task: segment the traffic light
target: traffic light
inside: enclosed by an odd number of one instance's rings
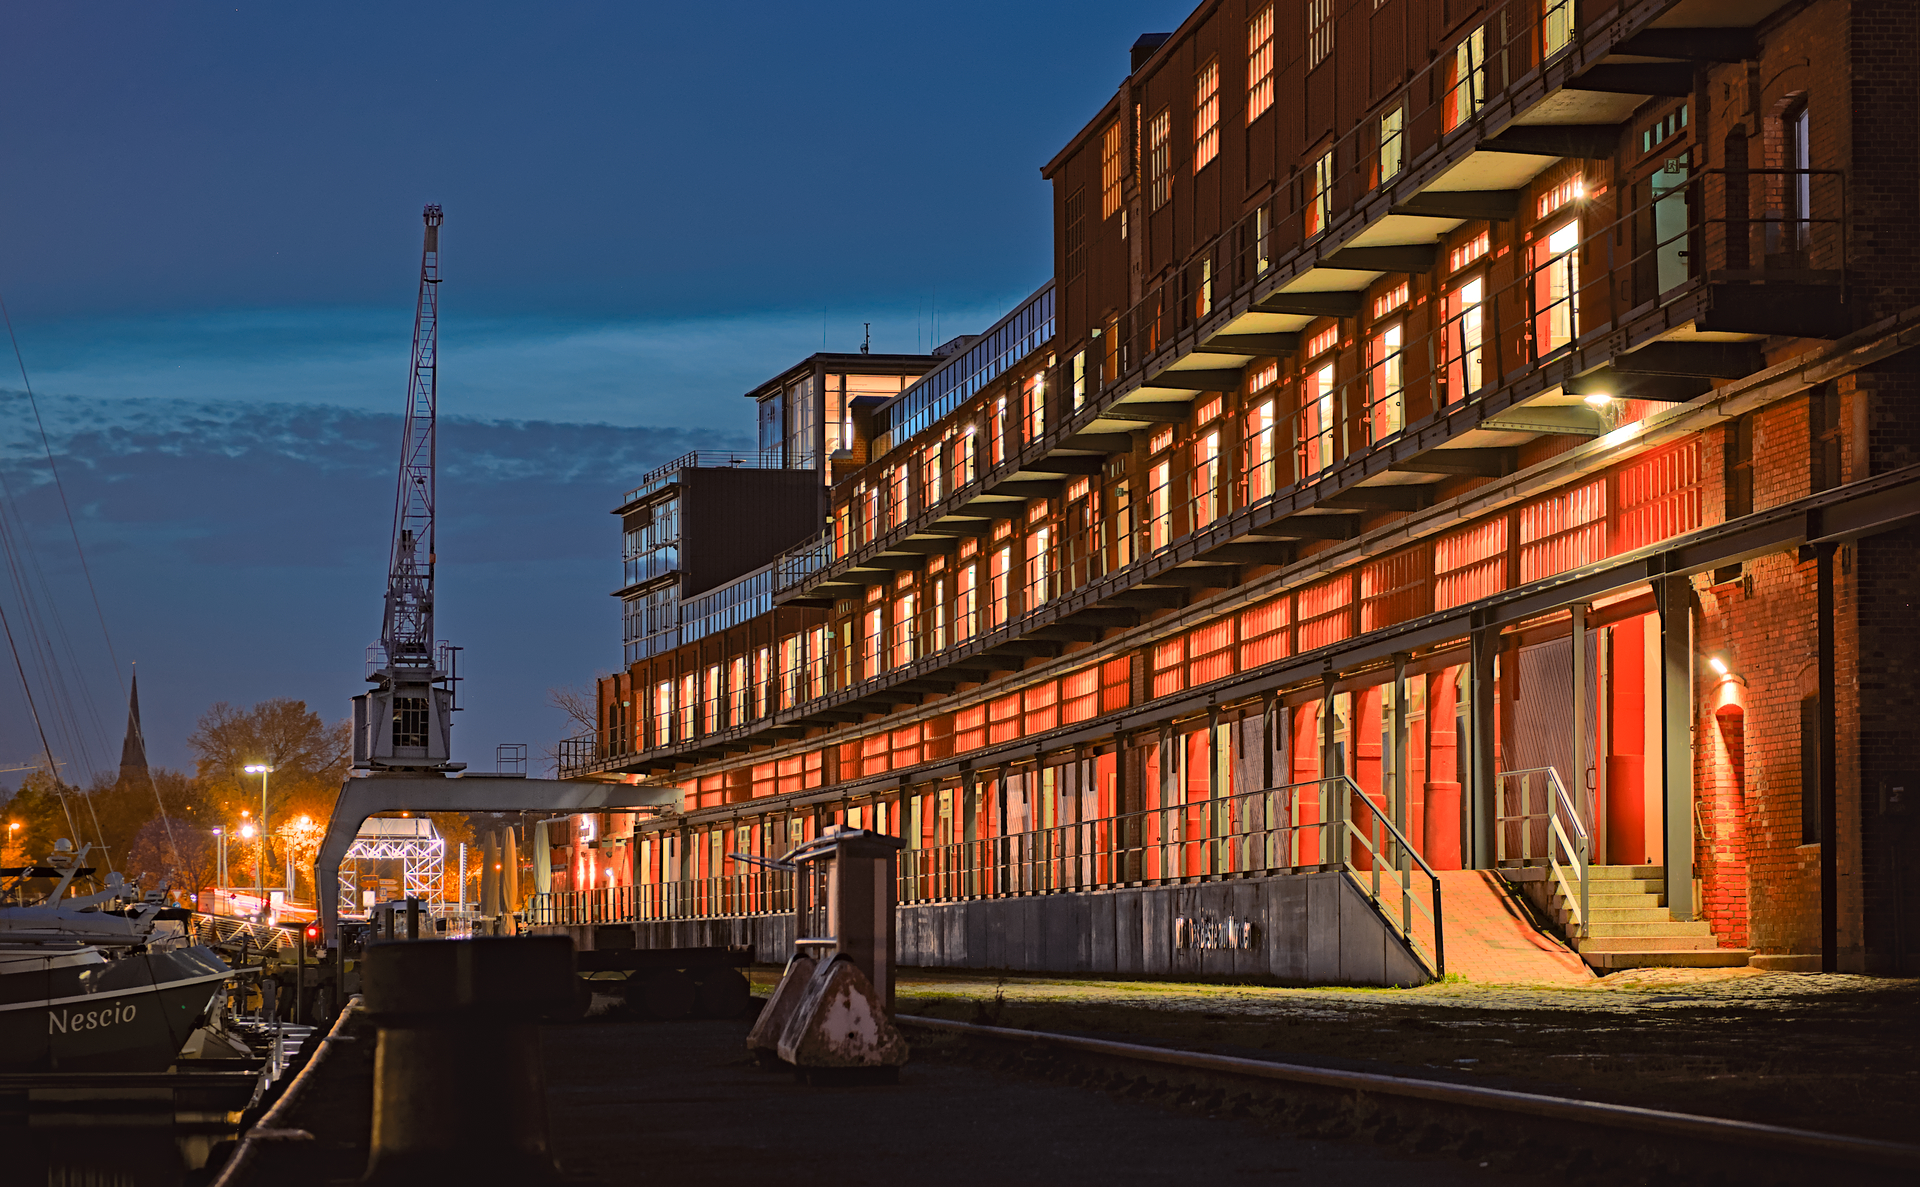
[[[303,933],[304,943],[309,951],[317,951],[321,945],[323,934],[323,929],[317,921],[308,923],[305,927]]]

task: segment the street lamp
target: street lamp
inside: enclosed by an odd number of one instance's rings
[[[215,827],[211,830],[216,842],[217,850],[216,873],[216,886],[224,893],[228,882],[226,853],[227,841],[225,830],[220,827]]]
[[[268,791],[268,777],[275,769],[271,764],[248,764],[244,769],[247,774],[259,774],[262,779],[262,814],[260,824],[261,846],[256,865],[256,892],[263,920],[265,915],[264,864],[269,837],[267,797]]]

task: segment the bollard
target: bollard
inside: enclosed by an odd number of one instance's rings
[[[421,899],[410,896],[406,899],[406,915],[407,919],[406,928],[408,940],[420,940]]]
[[[542,1015],[559,1016],[574,1005],[573,945],[565,938],[478,939],[457,943],[423,941],[371,944],[363,959],[363,1000],[377,1028],[371,1153],[364,1182],[382,1184],[441,1182],[546,1182],[559,1176],[549,1146],[537,1027]]]

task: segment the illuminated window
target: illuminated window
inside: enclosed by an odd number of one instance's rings
[[[995,401],[991,415],[989,430],[990,442],[990,464],[998,465],[1005,460],[1007,427],[1007,400],[1003,395]]]
[[[751,685],[748,675],[748,659],[744,656],[736,656],[729,661],[728,681],[727,685],[730,701],[729,724],[738,726],[751,719]]]
[[[915,625],[917,609],[917,596],[909,591],[897,599],[894,604],[893,643],[893,667],[905,666],[915,658]]]
[[[832,637],[830,628],[824,625],[815,628],[808,634],[808,695],[816,699],[827,694],[830,669],[830,657],[829,653]]]
[[[1217,60],[1210,60],[1196,76],[1194,108],[1194,168],[1196,173],[1217,157],[1219,149],[1219,69]]]
[[[1297,448],[1298,454],[1298,472],[1303,478],[1329,468],[1333,460],[1335,418],[1334,414],[1335,374],[1333,365],[1330,361],[1307,376],[1302,389]]]
[[[1071,377],[1073,406],[1076,411],[1083,407],[1087,392],[1086,351],[1078,351],[1071,358]]]
[[[889,528],[898,527],[906,521],[910,510],[909,495],[909,465],[903,462],[891,469],[890,480],[890,502],[888,522]]]
[[[1270,398],[1253,406],[1246,415],[1243,452],[1248,502],[1253,503],[1270,496],[1276,491],[1274,405]]]
[[[1374,335],[1370,344],[1370,410],[1369,423],[1372,439],[1377,441],[1404,428],[1404,379],[1403,326],[1394,323]]]
[[[1197,437],[1193,442],[1194,458],[1189,480],[1192,497],[1192,523],[1195,530],[1211,524],[1221,512],[1219,434],[1216,430]]]
[[[1148,128],[1149,186],[1150,210],[1158,211],[1170,201],[1172,180],[1170,138],[1170,113],[1163,109],[1152,118]]]
[[[801,701],[804,675],[804,636],[795,635],[781,640],[780,648],[779,704],[781,708],[790,708]]]
[[[1579,273],[1578,268],[1579,229],[1577,221],[1570,221],[1534,244],[1534,287],[1536,351],[1542,355],[1570,344],[1578,334]]]
[[[1148,540],[1150,549],[1156,551],[1172,541],[1171,490],[1171,461],[1162,461],[1154,465],[1150,473],[1150,484],[1148,494]]]
[[[1122,565],[1133,565],[1133,497],[1129,496],[1125,482],[1115,482],[1114,487],[1114,515],[1105,523],[1108,534],[1108,545],[1114,552],[1114,566],[1117,570]]]
[[[871,678],[879,674],[882,669],[882,658],[884,651],[884,611],[879,606],[866,610],[863,635],[863,677]]]
[[[1267,4],[1248,23],[1248,79],[1247,120],[1249,124],[1272,107],[1274,97],[1274,13],[1272,4]]]
[[[1307,210],[1305,232],[1308,236],[1317,235],[1326,229],[1330,221],[1332,210],[1334,179],[1334,153],[1330,150],[1315,161]]]
[[[977,428],[969,424],[954,441],[952,472],[956,488],[970,485],[976,478]]]
[[[955,643],[972,637],[978,630],[977,564],[970,563],[962,566],[956,575],[955,622]]]
[[[1397,107],[1381,115],[1380,128],[1379,176],[1382,184],[1391,179],[1400,172],[1404,164],[1405,149],[1404,128],[1404,108]]]
[[[696,734],[696,717],[698,709],[697,678],[696,673],[686,673],[681,678],[676,707],[676,736],[682,740],[691,740]]]
[[[930,647],[932,652],[937,653],[947,648],[947,618],[948,610],[945,597],[946,583],[942,577],[932,582]]]
[[[1010,612],[1011,570],[1011,546],[1003,546],[993,553],[990,563],[989,581],[990,585],[988,593],[990,604],[991,626],[997,627],[1007,622]]]
[[[756,717],[765,716],[770,710],[770,696],[772,680],[770,647],[759,647],[754,654],[754,671],[753,675],[754,693],[754,713]]]
[[[1476,391],[1482,386],[1484,327],[1484,284],[1481,278],[1473,278],[1448,291],[1446,300],[1445,345],[1447,364],[1447,385],[1446,400],[1450,403]]]
[[[1022,610],[1029,610],[1053,598],[1056,594],[1052,561],[1052,535],[1050,526],[1041,526],[1027,537],[1027,593]]]
[[[1124,143],[1122,122],[1116,120],[1106,128],[1102,136],[1101,158],[1102,198],[1102,220],[1110,218],[1120,211],[1122,199],[1122,184],[1124,173]]]
[[[1485,106],[1485,26],[1477,28],[1458,44],[1449,66],[1443,114],[1444,130],[1450,131],[1474,117]]]
[[[879,488],[867,486],[863,483],[856,490],[856,498],[860,504],[861,515],[860,519],[859,544],[871,543],[878,535],[880,519],[879,513],[880,493]]]
[[[673,718],[674,690],[671,681],[658,682],[654,690],[653,745],[660,746],[670,745],[673,740],[672,724]]]
[[[723,727],[722,712],[724,704],[724,693],[721,683],[721,667],[717,664],[707,666],[705,676],[702,708],[704,720],[703,726],[704,732],[711,734],[719,731]]]
[[[1546,0],[1543,15],[1543,43],[1544,55],[1550,57],[1564,49],[1571,43],[1574,19],[1575,0]]]
[[[935,506],[945,498],[944,473],[942,469],[940,445],[936,444],[926,448],[922,455],[922,502],[925,507]]]
[[[1309,70],[1318,66],[1331,55],[1334,35],[1333,12],[1333,0],[1307,0],[1308,66]]]
[[[1403,282],[1375,298],[1372,304],[1372,317],[1378,319],[1406,305],[1410,294],[1410,287],[1407,282]]]
[[[1037,372],[1029,378],[1024,386],[1024,398],[1026,418],[1026,439],[1033,442],[1043,436],[1046,430],[1045,372]]]

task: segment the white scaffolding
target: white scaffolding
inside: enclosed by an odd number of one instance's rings
[[[402,896],[421,899],[426,907],[435,911],[444,904],[443,886],[445,843],[427,817],[371,817],[364,820],[343,857],[338,876],[342,903],[361,907],[360,887],[363,862],[397,861],[402,863]]]

